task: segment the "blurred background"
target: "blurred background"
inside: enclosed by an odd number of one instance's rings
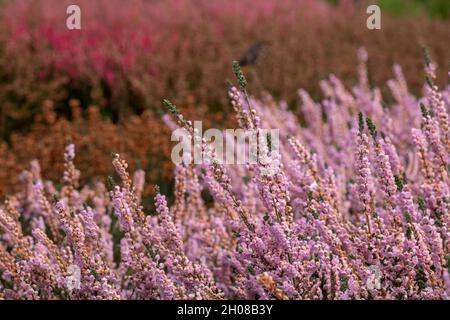
[[[161,119],[163,97],[173,100],[188,118],[204,121],[204,127],[231,128],[235,126],[226,96],[226,80],[232,80],[231,60],[240,60],[250,83],[250,93],[256,96],[263,90],[267,90],[278,100],[285,100],[293,110],[298,110],[297,89],[304,88],[315,98],[321,98],[319,81],[332,73],[339,77],[349,86],[356,80],[356,51],[363,45],[369,53],[369,76],[372,85],[382,88],[386,101],[390,99],[385,82],[392,77],[393,63],[401,64],[412,93],[421,94],[423,81],[421,46],[427,46],[438,66],[438,85],[446,85],[450,55],[450,0],[391,0],[369,1],[345,0],[148,0],[0,0],[0,198],[15,191],[20,183],[19,174],[33,158],[40,161],[44,177],[60,182],[63,170],[63,148],[69,138],[77,145],[76,163],[84,182],[104,179],[113,171],[110,162],[110,152],[120,152],[134,170],[137,166],[146,170],[148,185],[158,183],[166,193],[171,187],[173,166],[170,160],[170,132]],[[367,30],[367,4],[380,4],[382,15],[382,30]],[[81,9],[81,30],[67,30],[66,24],[68,4],[78,4]],[[151,194],[150,186],[145,193]]]

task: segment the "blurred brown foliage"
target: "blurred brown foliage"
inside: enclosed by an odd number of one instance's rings
[[[11,146],[9,147],[4,143],[0,144],[0,197],[18,191],[20,186],[20,172],[28,167],[31,159],[38,159],[41,166],[43,177],[55,181],[62,181],[64,148],[70,139],[76,146],[75,166],[81,171],[81,182],[88,183],[100,179],[105,182],[107,175],[113,175],[114,170],[111,164],[111,152],[117,152],[129,163],[131,172],[138,168],[145,170],[146,174],[146,188],[144,194],[148,195],[153,192],[153,184],[160,183],[167,187],[171,180],[173,175],[174,166],[170,159],[171,148],[176,142],[171,143],[171,131],[161,118],[148,111],[139,116],[131,116],[115,125],[110,119],[101,116],[99,108],[92,106],[83,111],[77,99],[69,102],[70,120],[57,114],[52,101],[45,101],[42,108],[42,113],[36,118],[29,131],[25,133],[16,133],[11,136]],[[227,118],[225,113],[218,113],[202,120],[206,106],[197,104],[192,97],[179,106],[180,111],[191,119],[197,119],[203,121],[204,130],[212,126],[226,128],[234,125],[234,118]]]

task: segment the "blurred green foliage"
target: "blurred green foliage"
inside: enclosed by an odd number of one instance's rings
[[[401,16],[408,15],[413,15],[420,14],[424,13],[433,18],[441,18],[446,19],[450,18],[450,0],[379,0],[378,2],[382,10],[386,10],[395,15]]]
[[[383,12],[388,12],[395,16],[403,16],[420,15],[425,14],[432,18],[450,19],[450,0],[371,0],[366,0],[367,5],[374,4],[378,4]],[[328,0],[326,1],[332,4],[336,4],[341,0]],[[360,0],[355,0],[353,1],[357,2]]]

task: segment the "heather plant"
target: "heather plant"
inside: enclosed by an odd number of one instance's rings
[[[175,167],[174,203],[169,204],[165,195],[155,186],[154,210],[144,207],[141,202],[145,172],[139,169],[131,176],[126,161],[117,153],[111,155],[117,178],[110,177],[107,184],[79,185],[80,172],[75,165],[75,145],[69,142],[65,147],[63,185],[58,187],[42,178],[38,161],[33,161],[29,169],[21,174],[22,190],[8,198],[0,208],[1,241],[0,246],[0,297],[9,299],[448,299],[450,292],[449,263],[450,255],[450,175],[449,168],[450,154],[449,135],[450,87],[440,89],[435,83],[435,66],[427,57],[425,69],[427,81],[421,99],[411,95],[399,65],[394,66],[394,77],[388,84],[396,101],[388,105],[384,104],[380,89],[369,86],[367,68],[367,52],[362,48],[359,52],[358,83],[349,90],[338,77],[332,75],[320,84],[326,98],[315,102],[304,89],[298,91],[305,120],[302,126],[285,102],[278,103],[265,91],[259,100],[246,93],[246,81],[238,64],[234,64],[240,87],[230,85],[228,96],[241,129],[280,128],[280,155],[275,160],[278,170],[267,175],[267,164],[259,162],[245,165],[225,165],[214,160],[214,151],[206,139],[199,140],[199,148],[213,160],[199,165],[181,163]],[[183,127],[192,137],[196,133],[192,124],[170,100],[163,101],[172,117],[164,116],[165,123],[172,128]],[[212,200],[206,202],[206,192]]]

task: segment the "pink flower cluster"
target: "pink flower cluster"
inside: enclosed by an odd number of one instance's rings
[[[214,161],[210,165],[177,165],[173,204],[169,206],[166,197],[157,190],[154,212],[149,213],[141,204],[144,171],[138,171],[131,178],[125,161],[114,153],[112,163],[120,180],[118,185],[110,177],[107,188],[102,182],[78,186],[79,174],[74,165],[75,147],[69,144],[66,150],[64,180],[61,188],[41,178],[38,162],[33,161],[30,170],[22,173],[23,191],[8,198],[0,208],[0,297],[7,299],[448,299],[450,292],[449,266],[450,262],[450,132],[449,128],[450,88],[441,90],[433,84],[433,72],[427,63],[427,80],[424,97],[418,99],[410,95],[400,67],[394,66],[395,78],[388,82],[394,101],[389,104],[384,103],[380,90],[369,86],[366,69],[367,53],[360,51],[359,82],[350,91],[333,74],[320,84],[326,98],[317,103],[303,90],[299,90],[303,126],[284,102],[277,103],[265,92],[260,99],[248,98],[244,78],[240,79],[241,88],[230,88],[230,98],[243,128],[280,128],[279,170],[269,175],[264,164],[222,165]],[[181,116],[174,105],[164,100],[175,119],[171,126],[178,125],[193,133],[192,123]],[[209,148],[203,140],[203,151]]]

